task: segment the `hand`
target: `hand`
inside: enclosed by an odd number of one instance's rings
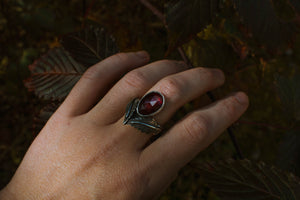
[[[121,53],[108,58],[88,69],[73,89],[64,102],[54,114],[39,134],[30,147],[17,171],[8,186],[1,191],[0,198],[13,199],[90,199],[113,200],[140,200],[155,199],[174,179],[178,171],[219,136],[227,127],[238,119],[247,108],[248,104],[248,97],[242,92],[236,93],[188,115],[155,141],[149,144],[150,135],[141,132],[129,125],[122,125],[126,106],[134,97],[141,97],[149,91],[159,91],[166,97],[166,104],[162,111],[154,117],[159,124],[163,125],[169,120],[176,110],[188,102],[220,86],[224,83],[224,75],[220,70],[216,69],[197,68],[189,69],[181,62],[165,60],[147,64],[149,60],[148,54],[144,51],[136,53]]]

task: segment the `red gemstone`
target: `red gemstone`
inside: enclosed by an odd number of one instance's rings
[[[138,112],[143,115],[150,115],[156,112],[162,107],[163,103],[163,97],[160,93],[156,92],[151,92],[144,96],[141,101],[138,108]]]

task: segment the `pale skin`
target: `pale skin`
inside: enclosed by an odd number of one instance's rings
[[[225,80],[222,70],[209,68],[200,68],[188,69],[182,62],[167,60],[158,61],[149,64],[149,56],[145,51],[140,52],[120,53],[108,58],[88,69],[59,108],[41,131],[30,147],[17,171],[10,182],[0,193],[0,199],[14,200],[25,199],[29,200],[42,199],[66,199],[137,200],[148,200],[157,198],[176,177],[179,170],[216,139],[224,130],[238,119],[246,110],[248,106],[248,97],[242,92],[234,93],[210,105],[190,113],[155,141],[149,144],[150,135],[143,133],[129,125],[122,125],[126,106],[134,97],[141,97],[149,91],[159,91],[166,97],[166,104],[162,111],[154,117],[162,125],[166,123],[177,110],[186,103],[222,85]]]

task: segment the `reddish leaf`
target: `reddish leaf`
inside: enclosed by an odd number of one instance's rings
[[[33,75],[25,82],[26,87],[31,91],[34,91],[36,95],[45,99],[58,100],[63,100],[68,94],[72,88],[82,75],[87,68],[77,63],[64,49],[60,48],[54,48],[45,55],[36,61],[31,65],[29,67]]]
[[[63,46],[71,55],[76,61],[80,63],[86,67],[89,67],[97,63],[105,58],[117,53],[119,51],[114,38],[110,35],[100,26],[88,25],[86,28],[79,32],[73,33],[63,37],[61,42]]]

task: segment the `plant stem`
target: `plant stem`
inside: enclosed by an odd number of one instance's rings
[[[161,20],[166,28],[167,30],[167,26],[165,18],[162,12],[161,12],[147,0],[140,0],[141,3],[151,11],[155,15]],[[244,158],[241,152],[235,136],[233,132],[231,125],[228,129],[227,127],[227,131],[233,144],[236,151],[237,157],[239,159],[244,159]],[[182,47],[181,46],[177,48],[177,50],[186,64],[191,68],[193,68],[194,67],[190,60],[185,53]],[[217,101],[216,100],[216,99],[212,93],[213,92],[206,92],[207,96],[210,98],[211,102]]]
[[[234,147],[236,151],[237,157],[239,159],[244,159],[244,157],[241,152],[240,148],[237,141],[232,129],[231,125],[230,127],[227,128],[227,131],[229,135]],[[183,47],[179,47],[178,50],[182,56],[184,60],[188,60],[185,62],[192,68],[194,68],[193,64],[191,62],[187,56],[186,55],[182,48]],[[209,98],[212,101],[210,102],[215,102],[216,100],[216,99],[212,92],[209,91],[205,93]]]
[[[140,0],[141,3],[150,10],[151,10],[153,14],[157,16],[163,23],[165,26],[166,24],[165,18],[164,16],[162,12],[161,12],[155,7],[147,0]]]
[[[186,64],[192,68],[192,64],[190,60],[187,56],[182,48],[183,47],[178,47],[177,50],[181,56],[183,60]]]

